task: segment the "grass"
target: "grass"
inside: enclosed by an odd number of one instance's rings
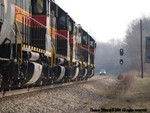
[[[104,104],[100,107],[109,108],[119,108],[124,109],[122,108],[134,110],[137,109],[147,109],[147,112],[143,111],[143,112],[138,111],[134,111],[134,113],[150,113],[150,77],[144,77],[143,79],[139,77],[138,77],[132,73],[126,73],[118,76],[119,81],[118,83],[113,85],[114,86],[109,86],[109,88],[105,89],[104,93],[105,97],[109,99],[109,102],[105,104]],[[128,111],[124,112],[123,111],[119,113],[125,113]]]

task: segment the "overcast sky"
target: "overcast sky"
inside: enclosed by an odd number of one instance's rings
[[[57,4],[61,7],[67,12],[68,12],[71,17],[73,18],[76,23],[81,24],[82,27],[98,41],[106,42],[111,39],[114,38],[119,38],[121,39],[125,37],[125,33],[131,21],[137,18],[139,19],[140,17],[145,16],[150,16],[150,0],[55,0]]]

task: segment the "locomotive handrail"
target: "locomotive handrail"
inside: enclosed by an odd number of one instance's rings
[[[34,48],[38,48],[38,52],[40,52],[42,51],[39,51],[43,49],[43,45],[46,43],[43,41],[43,37],[45,38],[43,34],[43,31],[39,29],[50,29],[48,28],[41,23],[36,20],[28,15],[21,13],[16,13],[16,19],[19,19],[17,21],[22,23],[22,38],[23,40],[24,38],[23,43],[28,46],[33,46]],[[29,43],[29,39],[31,39],[32,37],[32,41],[30,42]],[[42,52],[45,53],[46,51],[44,52],[44,49]],[[33,28],[31,31],[30,27],[31,28]],[[28,25],[30,28],[27,27]],[[35,31],[36,29],[37,33]],[[34,46],[37,45],[39,46]],[[18,15],[18,18],[17,17]]]
[[[33,18],[31,17],[29,16],[31,15],[27,15],[22,13],[16,13],[16,17],[17,15],[21,15],[24,17],[21,18],[22,22],[26,22],[24,23],[34,28],[35,27],[36,28],[40,28],[49,29],[50,31],[50,27],[47,27]],[[51,43],[52,51],[51,51],[53,55],[51,56],[55,58],[52,58],[53,62],[54,63],[50,66],[57,64],[56,63],[55,59],[56,61],[55,57],[59,55],[57,53],[56,55],[55,45],[54,47],[53,43]],[[63,38],[67,40],[69,38],[61,34],[56,32],[56,36],[57,36],[61,38]],[[23,35],[22,37],[20,30],[19,33],[22,38],[22,44],[23,42]],[[32,23],[33,21],[33,25]],[[18,27],[17,29],[19,29]],[[29,20],[26,20],[27,19]]]
[[[16,13],[16,16],[18,14],[19,15],[23,15],[28,18],[40,25],[41,25],[41,27],[51,30],[49,29],[51,28],[47,27],[33,18],[29,16],[22,13]],[[59,33],[56,33],[56,35],[66,39],[68,38]]]
[[[32,24],[31,23],[28,25],[31,25],[32,27],[38,27],[37,28],[41,26],[42,27],[46,29],[50,29],[48,28],[41,23],[29,16],[21,13],[16,13],[16,15],[22,15],[26,18],[30,20],[29,22],[36,22],[35,23],[34,25],[36,26],[34,26],[32,26]],[[53,62],[51,66],[55,65],[56,63],[56,58],[55,60],[56,54],[56,52],[54,44],[51,42],[52,47],[51,45],[52,48],[51,53],[52,51],[52,57],[51,55],[52,59],[51,57],[52,62]],[[20,36],[21,34],[21,32],[19,31]],[[37,23],[38,25],[37,26],[36,25]],[[60,33],[59,35],[61,35]],[[24,21],[24,20],[23,19],[23,21]],[[25,24],[26,24],[26,23],[25,22]],[[62,36],[63,38],[63,35]],[[23,39],[23,38],[22,37],[22,39]],[[53,65],[53,63],[54,63],[54,64]]]
[[[18,25],[16,21],[15,24],[20,36],[21,46],[21,62],[20,63],[22,64],[23,57],[22,54],[22,49],[23,45],[22,36]],[[15,39],[17,40],[17,38]],[[17,42],[18,42],[19,41],[17,41]],[[17,44],[16,45],[17,47]]]
[[[52,65],[51,66],[57,65],[56,64],[56,52],[54,44],[51,42],[53,52],[52,50],[52,54],[51,63]],[[54,57],[53,55],[54,53]]]
[[[49,29],[49,27],[47,27],[41,23],[39,22],[35,19],[25,14],[21,13],[16,13],[17,16],[17,14],[20,15],[18,14],[23,15],[27,17],[33,21],[37,23],[43,27],[47,29]],[[60,37],[66,38],[66,37],[59,33],[55,33],[59,36],[62,36]]]
[[[56,35],[66,39],[68,39],[68,38],[59,33],[56,33]]]
[[[43,27],[47,29],[50,29],[48,28],[44,25],[33,18],[25,14],[21,13],[16,13],[16,15],[22,15],[28,18],[37,23]]]

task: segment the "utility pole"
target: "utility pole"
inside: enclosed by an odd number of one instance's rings
[[[141,76],[143,79],[143,49],[142,36],[142,20],[140,18],[140,36],[141,48]]]

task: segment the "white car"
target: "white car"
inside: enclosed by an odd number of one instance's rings
[[[105,69],[101,69],[99,73],[101,75],[106,75],[106,70]]]

